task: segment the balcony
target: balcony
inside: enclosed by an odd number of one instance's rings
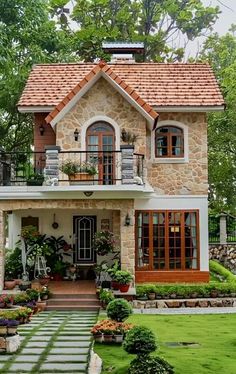
[[[105,186],[120,186],[129,185],[144,186],[144,156],[133,152],[133,148],[128,146],[123,146],[120,151],[107,151],[103,152],[83,151],[61,151],[57,146],[47,146],[45,152],[20,152],[8,153],[1,151],[0,156],[0,186],[30,186],[28,187],[37,186],[48,187],[52,186],[56,188],[74,186],[93,186],[98,190]]]

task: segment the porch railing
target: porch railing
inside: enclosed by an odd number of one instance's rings
[[[137,184],[144,184],[144,156],[141,154],[134,153],[132,149],[127,147],[118,151],[60,151],[59,147],[50,147],[44,152],[0,152],[0,185],[4,186],[15,185],[23,185],[58,184],[75,184],[92,185]],[[76,173],[69,175],[69,168],[76,169]]]

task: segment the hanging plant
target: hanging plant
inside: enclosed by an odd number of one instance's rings
[[[109,253],[114,252],[115,246],[115,242],[114,235],[112,232],[104,230],[105,231],[100,231],[95,234],[94,237],[94,248],[98,255],[103,256],[107,255]]]

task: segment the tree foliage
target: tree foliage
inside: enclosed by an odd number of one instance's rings
[[[67,14],[69,10],[66,6],[67,0],[51,0],[52,14],[58,17],[58,21],[62,28],[70,28],[70,19],[72,19],[77,26],[73,39],[80,58],[86,61],[91,61],[97,57],[105,57],[101,47],[104,40],[111,41],[118,40],[143,41],[145,45],[145,50],[142,60],[147,61],[182,60],[184,53],[184,49],[181,45],[181,40],[192,40],[201,35],[211,28],[216,20],[219,13],[219,7],[204,6],[201,0],[86,0],[75,0],[71,14]]]
[[[232,26],[230,30],[226,35],[221,37],[217,33],[208,38],[204,46],[202,57],[210,62],[219,81],[226,103],[226,110],[223,112],[210,114],[208,121],[209,125],[208,129],[209,149],[208,153],[209,157],[209,187],[210,207],[215,210],[228,210],[236,214],[236,121],[236,37],[235,33],[236,27]]]

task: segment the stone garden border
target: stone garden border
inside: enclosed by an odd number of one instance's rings
[[[236,298],[199,298],[197,299],[175,299],[149,300],[145,301],[139,300],[133,300],[132,303],[133,308],[137,309],[141,309],[158,308],[156,309],[165,308],[200,308],[223,307],[236,307]]]

